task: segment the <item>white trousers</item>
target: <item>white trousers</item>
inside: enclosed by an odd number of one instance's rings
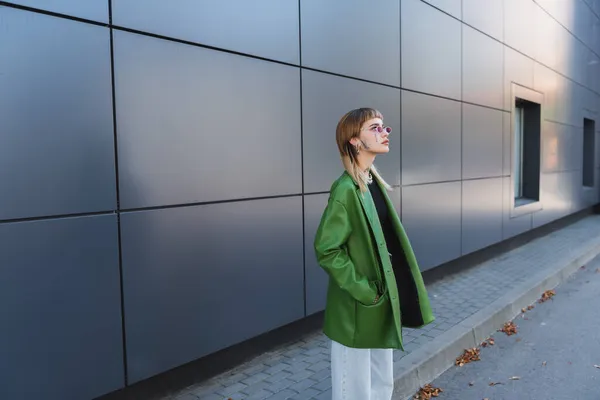
[[[393,349],[358,349],[346,347],[332,340],[331,350],[332,400],[391,400],[394,385],[393,376]]]

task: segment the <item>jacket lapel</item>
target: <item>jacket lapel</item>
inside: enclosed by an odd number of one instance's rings
[[[364,212],[366,216],[372,232],[377,232],[375,228],[373,212],[374,212],[372,204],[372,201],[366,201],[365,196],[370,196],[370,191],[362,193],[359,187],[356,192],[359,199]]]

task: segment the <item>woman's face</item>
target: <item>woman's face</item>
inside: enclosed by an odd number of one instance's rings
[[[350,142],[354,145],[360,145],[360,152],[369,152],[375,154],[389,153],[389,135],[391,131],[391,128],[384,126],[381,118],[374,118],[366,121],[361,128],[359,138],[353,138]]]

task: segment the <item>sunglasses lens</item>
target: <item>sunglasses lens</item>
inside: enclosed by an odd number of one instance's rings
[[[392,128],[390,127],[386,127],[384,128],[387,133],[391,133],[392,132]]]

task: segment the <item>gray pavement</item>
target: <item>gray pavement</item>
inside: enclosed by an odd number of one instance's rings
[[[420,386],[433,380],[450,367],[462,348],[472,347],[477,341],[493,332],[499,323],[510,319],[516,315],[515,307],[521,307],[547,288],[555,286],[580,266],[580,262],[586,262],[600,253],[600,216],[592,215],[550,234],[467,270],[446,277],[428,286],[436,322],[420,330],[406,329],[404,333],[406,352],[396,351],[394,357],[396,386],[394,398],[404,399]],[[167,398],[178,400],[222,400],[230,398],[234,400],[330,399],[329,342],[320,332],[314,332],[284,347],[262,355],[226,373],[207,381],[194,385]],[[576,340],[573,332],[565,341]]]
[[[598,400],[600,396],[600,370],[593,365],[600,365],[600,271],[600,257],[580,270],[567,281],[555,289],[556,294],[552,300],[536,305],[534,309],[518,316],[514,321],[517,326],[517,335],[508,336],[501,332],[494,334],[495,345],[481,348],[481,361],[472,362],[462,367],[453,367],[433,382],[433,386],[444,389],[439,400],[479,400],[487,398],[491,400]],[[489,383],[500,383],[493,386]]]

